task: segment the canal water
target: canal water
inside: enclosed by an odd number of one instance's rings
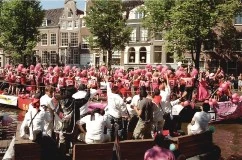
[[[225,160],[226,159],[232,155],[240,155],[242,158],[242,119],[236,121],[216,124],[210,124],[215,127],[215,131],[213,137],[213,139],[214,143],[220,147],[222,151],[222,156]],[[16,120],[14,121],[19,121],[23,120],[25,112],[14,108],[10,108],[0,107],[0,115],[4,114],[8,114]],[[3,138],[6,139],[10,139],[13,134],[14,136],[16,127],[16,123],[13,123],[13,124],[9,126],[8,130],[0,130],[0,145],[2,140],[3,143]],[[183,130],[185,130],[187,124],[183,124]]]

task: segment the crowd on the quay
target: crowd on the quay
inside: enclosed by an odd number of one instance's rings
[[[196,101],[202,101],[201,112],[196,112],[187,128],[187,134],[198,134],[209,130],[208,122],[212,119],[208,111],[219,101],[240,101],[238,95],[232,95],[231,88],[233,86],[220,67],[214,74],[207,71],[198,72],[194,67],[181,65],[175,70],[166,66],[158,65],[154,67],[148,65],[143,69],[137,69],[128,71],[121,69],[113,69],[109,70],[104,66],[98,68],[79,69],[81,68],[67,66],[63,67],[45,67],[40,64],[26,68],[21,64],[16,67],[8,65],[1,70],[1,74],[4,79],[4,83],[10,84],[4,94],[12,94],[20,96],[24,93],[28,93],[32,100],[21,127],[20,133],[22,138],[28,138],[44,146],[44,152],[43,156],[53,157],[56,153],[60,153],[64,156],[77,140],[84,142],[88,144],[109,142],[115,139],[115,130],[121,140],[130,139],[141,139],[154,138],[159,140],[163,139],[162,132],[165,126],[169,131],[169,136],[173,137],[181,135],[178,131],[181,127],[181,119],[180,114],[183,109],[187,107],[194,109]],[[89,101],[101,97],[106,97],[107,105],[104,109],[98,108],[91,110],[88,107]],[[175,159],[174,154],[170,150],[160,149],[160,156],[164,159]],[[157,148],[156,146],[145,153],[145,159],[152,159],[153,153]],[[161,147],[160,142],[157,142],[157,146]]]

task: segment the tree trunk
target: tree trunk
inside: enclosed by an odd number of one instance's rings
[[[196,45],[196,51],[195,49],[196,55],[195,63],[195,67],[199,72],[199,66],[200,68],[199,64],[200,60],[201,48],[201,43],[202,45],[201,40],[197,40]]]
[[[108,62],[107,66],[108,64],[108,69],[111,69],[112,61],[112,50],[108,50]]]

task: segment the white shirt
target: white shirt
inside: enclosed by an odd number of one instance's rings
[[[105,109],[106,113],[107,114],[108,114],[116,118],[120,118],[121,117],[124,112],[125,114],[126,108],[126,107],[123,100],[120,95],[112,93],[111,90],[110,85],[111,84],[107,83],[107,105]]]
[[[29,139],[31,140],[35,140],[36,136],[35,138],[36,135],[33,135],[33,131],[40,130],[45,134],[44,128],[46,123],[49,123],[51,121],[51,117],[50,116],[46,111],[40,110],[38,114],[36,116],[37,110],[38,109],[33,108],[32,109],[28,111],[25,115],[24,121],[22,123],[20,130],[20,137],[25,138],[27,138],[24,132],[24,127],[26,126],[30,126],[29,129],[30,127],[30,134]],[[32,118],[33,120],[31,126],[30,125],[31,121]]]
[[[161,102],[161,106],[162,106],[165,113],[169,113],[171,112],[170,101],[170,96],[171,92],[169,84],[165,89],[166,90],[160,90],[160,96],[162,97]]]
[[[111,123],[105,119],[105,116],[103,116],[97,113],[95,113],[94,116],[95,116],[95,120],[91,121],[91,115],[88,115],[80,119],[80,121],[78,121],[79,125],[86,124],[86,130],[87,130],[86,134],[85,139],[100,140],[102,140],[104,135],[104,127],[111,128]]]
[[[50,97],[46,94],[40,98],[40,106],[45,105],[43,106],[47,106],[47,107],[52,109],[53,111],[55,108],[52,102],[52,98]]]
[[[184,107],[180,104],[177,104],[173,106],[172,109],[172,115],[179,115],[181,111]]]
[[[194,122],[195,121],[194,125],[191,126],[191,132],[194,134],[198,134],[204,132],[208,130],[208,123],[209,123],[211,119],[211,115],[209,113],[202,111],[200,112],[196,112],[193,117]]]
[[[78,91],[74,94],[71,96],[75,99],[81,99],[85,97],[87,93],[86,91],[80,91],[82,90]],[[86,104],[81,107],[80,106],[79,112],[80,110],[80,115],[83,115],[87,113],[88,111],[89,102],[86,103]],[[90,95],[91,93],[90,98],[92,98],[97,92],[98,91],[94,89],[90,89]]]

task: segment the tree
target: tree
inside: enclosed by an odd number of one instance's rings
[[[150,1],[145,1],[145,5],[146,15],[144,19],[144,25],[148,28],[154,33],[158,30],[162,30],[164,34],[164,38],[167,42],[167,50],[176,53],[177,56],[181,56],[183,53],[187,52],[191,53],[192,59],[195,63],[195,67],[199,70],[199,65],[201,49],[203,43],[207,41],[209,37],[215,33],[221,33],[221,27],[228,23],[232,23],[233,18],[236,13],[240,8],[240,4],[238,0],[176,0],[154,0]]]
[[[108,52],[108,67],[111,67],[112,61],[112,55],[115,49],[116,50],[123,50],[125,46],[125,45],[128,41],[129,43],[131,30],[126,24],[126,19],[127,18],[123,17],[124,8],[121,0],[93,0],[93,5],[85,18],[87,27],[88,27],[93,36],[97,38],[94,39],[96,45],[103,50]]]
[[[44,16],[44,12],[41,7],[40,1],[36,0],[13,0],[9,1],[3,1],[0,14],[0,46],[4,49],[5,53],[11,54],[16,60],[20,60],[24,64],[25,59],[25,55],[31,54],[33,49],[37,45],[38,37],[39,33],[38,28],[42,23]]]

